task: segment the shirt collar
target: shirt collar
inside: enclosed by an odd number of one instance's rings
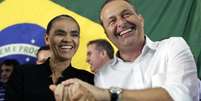
[[[146,47],[152,50],[156,50],[158,46],[158,42],[154,42],[151,40],[150,39],[146,34],[145,39],[145,43],[144,48],[146,48]]]
[[[142,51],[141,55],[145,54],[146,52],[150,50],[155,51],[156,50],[158,46],[158,42],[154,42],[151,40],[150,39],[146,34],[145,39],[145,44]],[[111,65],[114,65],[118,62],[122,62],[124,61],[120,58],[120,54],[118,50],[116,54],[117,55],[115,55],[113,60],[112,61]]]

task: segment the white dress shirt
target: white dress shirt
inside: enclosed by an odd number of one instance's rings
[[[161,87],[165,89],[170,95],[174,101],[198,101],[198,80],[196,66],[193,56],[189,47],[182,37],[173,37],[161,41],[153,42],[146,36],[146,41],[141,54],[135,61],[131,62],[126,62],[119,58],[120,57],[115,56],[112,62],[107,64],[99,71],[97,73],[95,77],[95,85],[102,88],[117,87],[128,89],[141,89]]]

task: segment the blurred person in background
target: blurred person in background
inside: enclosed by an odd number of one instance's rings
[[[36,64],[41,64],[45,62],[50,56],[50,50],[49,46],[43,46],[39,48],[36,55],[37,59]]]
[[[100,69],[103,67],[104,67],[105,64],[110,63],[110,62],[113,58],[114,54],[114,50],[112,46],[107,40],[103,39],[95,39],[97,40],[92,40],[88,42],[87,47],[87,62],[90,64],[91,68],[90,66],[91,71],[95,73]]]
[[[13,71],[14,67],[15,67],[20,64],[19,63],[17,60],[13,59],[8,59],[4,61],[1,63],[1,68],[0,73],[1,71],[1,76],[0,81],[4,83],[6,83],[8,80]]]
[[[12,74],[14,68],[18,65],[19,65],[19,62],[17,60],[13,59],[8,59],[6,60],[5,60],[1,63],[0,68],[0,76],[1,74],[0,79],[0,101],[4,101],[5,99],[5,88],[6,84],[9,79],[11,74]]]

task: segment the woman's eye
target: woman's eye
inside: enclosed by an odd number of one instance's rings
[[[65,35],[65,31],[61,30],[57,30],[56,32],[55,30],[55,35],[60,36],[61,36]]]
[[[64,34],[64,33],[59,32],[57,33],[56,34],[56,35],[61,36],[65,35]]]
[[[78,37],[80,35],[78,31],[72,31],[71,34],[71,36],[76,37]]]

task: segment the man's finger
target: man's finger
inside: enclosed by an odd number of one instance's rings
[[[51,85],[50,84],[49,89],[54,92],[56,88],[56,85]]]
[[[56,101],[63,101],[63,96],[64,86],[62,84],[58,84],[54,92]]]
[[[64,86],[64,90],[63,94],[64,92],[63,97],[64,101],[71,101],[69,99],[69,95],[68,90],[69,88]]]

